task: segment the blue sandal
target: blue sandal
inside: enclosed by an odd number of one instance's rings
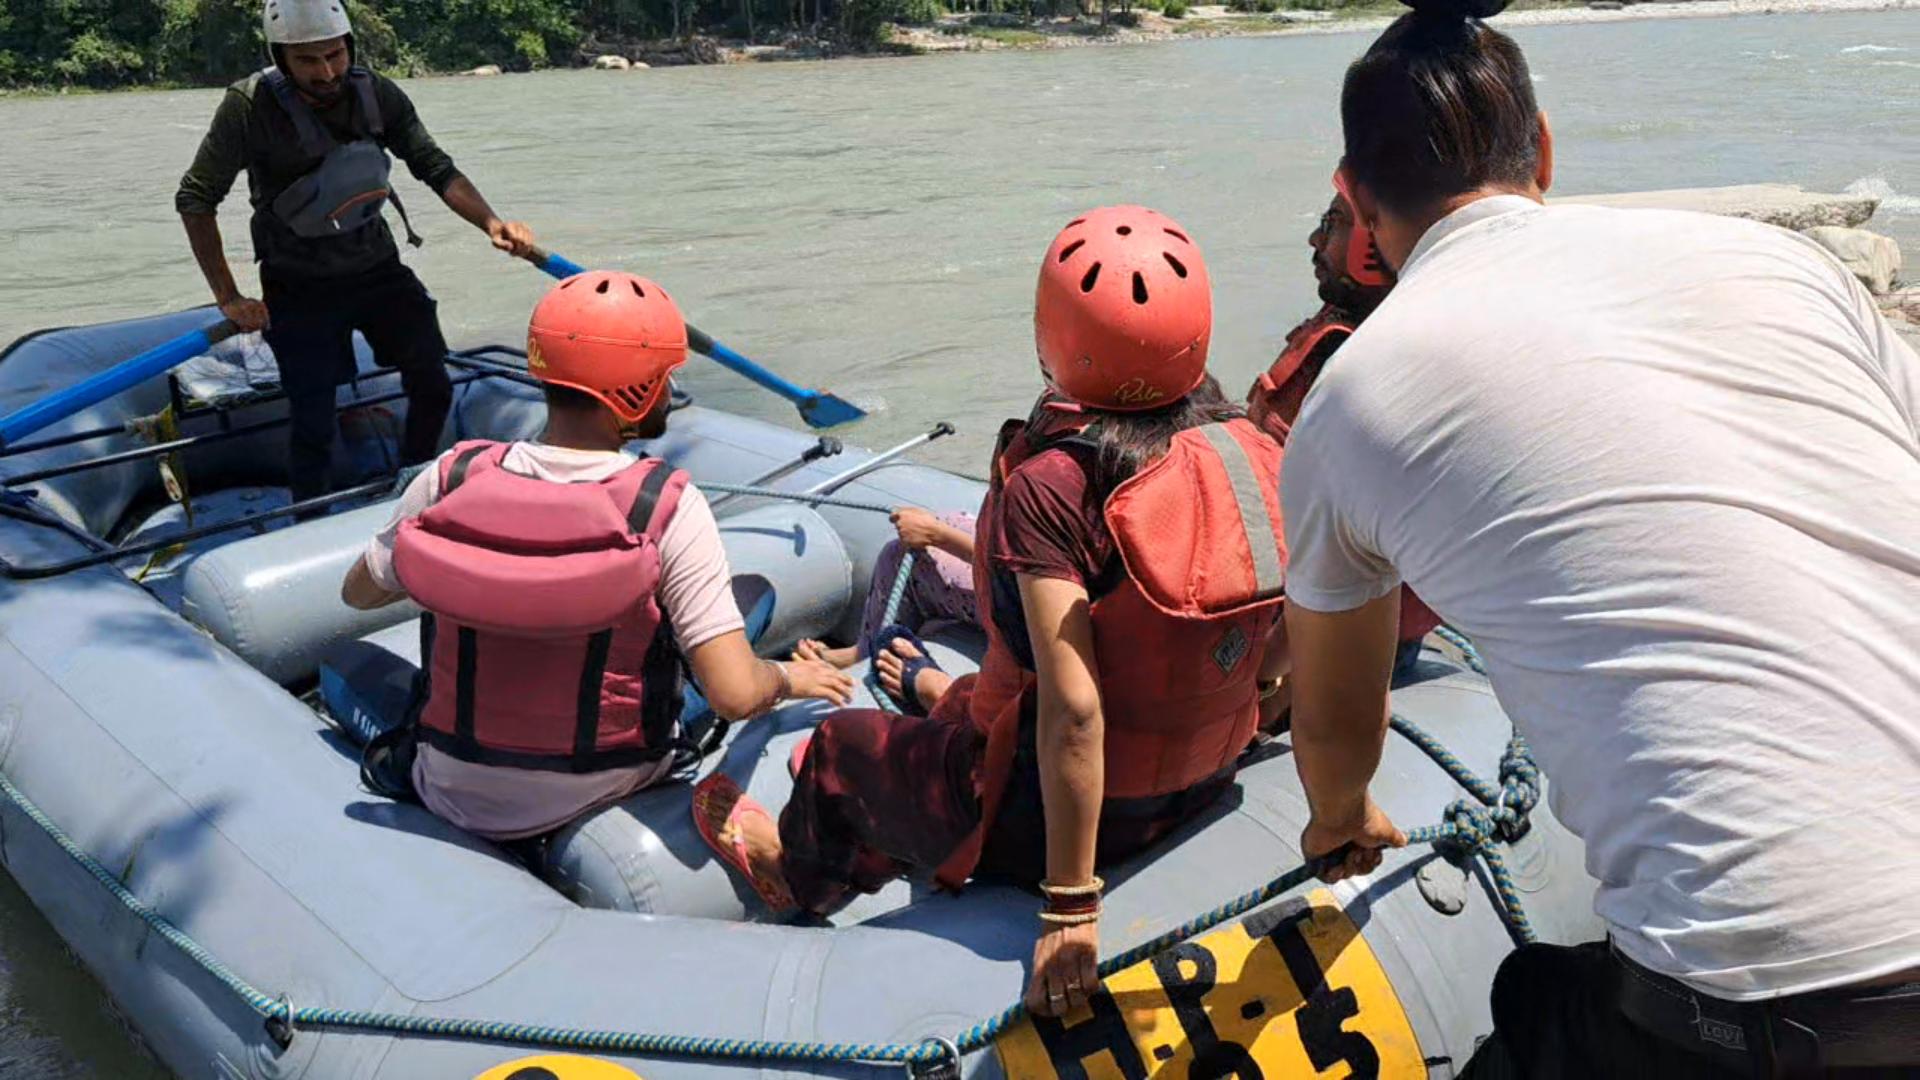
[[[929,713],[929,704],[920,701],[916,689],[917,675],[929,668],[945,672],[934,659],[925,643],[911,630],[899,624],[888,624],[873,633],[867,643],[867,653],[870,663],[883,651],[889,650],[895,640],[905,639],[920,652],[920,656],[906,660],[902,675],[901,704],[909,715],[924,717]],[[879,687],[877,673],[871,676],[880,697],[886,693]]]

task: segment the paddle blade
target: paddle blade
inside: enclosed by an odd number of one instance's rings
[[[801,417],[809,426],[819,429],[834,427],[866,418],[867,412],[831,393],[816,392],[796,403]]]

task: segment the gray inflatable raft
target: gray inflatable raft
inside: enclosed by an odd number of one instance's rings
[[[144,445],[120,427],[169,404],[169,382],[159,378],[36,436],[42,448],[0,457],[0,773],[0,857],[166,1065],[185,1077],[615,1076],[614,1063],[644,1078],[879,1074],[853,1058],[944,1057],[939,1040],[962,1041],[967,1077],[1313,1075],[1452,1076],[1488,1031],[1487,987],[1513,938],[1487,862],[1421,844],[1391,855],[1373,877],[1328,888],[1313,885],[1114,974],[1088,1016],[976,1028],[1019,997],[1033,942],[1035,899],[1010,887],[976,884],[958,898],[900,882],[817,927],[755,923],[745,894],[694,835],[684,783],[651,790],[576,823],[552,839],[540,873],[423,811],[364,793],[354,751],[306,700],[323,657],[345,647],[416,659],[412,611],[350,612],[336,598],[341,574],[389,511],[378,476],[400,400],[351,407],[337,461],[362,463],[372,483],[361,505],[297,525],[259,523],[189,541],[178,555],[115,554],[163,542],[188,528]],[[1236,791],[1170,842],[1113,872],[1102,946],[1110,956],[1154,939],[1296,867],[1305,806],[1284,740],[1251,749]],[[889,524],[869,510],[741,497],[717,503],[741,599],[771,606],[762,651],[853,631]],[[285,408],[272,399],[186,418],[182,433],[240,432],[178,449],[173,470],[189,479],[195,532],[285,502],[276,477]],[[1511,730],[1484,681],[1437,639],[1396,692],[1396,709],[1496,787]],[[1523,833],[1497,846],[1510,893],[1544,941],[1593,940],[1600,932],[1577,845],[1541,803]],[[206,320],[190,312],[31,336],[8,348],[0,365],[0,414]],[[708,483],[744,483],[801,456],[815,437],[691,405],[676,412],[669,435],[647,447]],[[738,727],[702,768],[725,770],[771,807],[786,801],[788,753],[822,713],[800,703]],[[539,423],[538,394],[475,356],[464,363],[449,438],[531,436]],[[1453,802],[1480,803],[1412,740],[1392,738],[1374,792],[1402,826],[1434,823]],[[983,490],[976,480],[895,461],[834,491],[848,502],[973,509]],[[853,449],[794,470],[779,485],[795,491],[868,460]],[[980,639],[958,632],[932,643],[950,671],[975,665]],[[343,407],[398,389],[363,361],[362,385],[342,389]]]

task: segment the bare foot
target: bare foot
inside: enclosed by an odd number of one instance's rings
[[[825,643],[815,639],[803,639],[796,644],[792,654],[793,660],[817,660],[842,670],[852,667],[859,659],[858,647],[830,648]]]
[[[874,665],[878,680],[884,689],[898,700],[905,700],[902,690],[903,675],[907,662],[922,656],[920,650],[903,638],[895,638],[889,649],[875,656]],[[954,682],[954,677],[932,665],[921,669],[915,680],[914,688],[916,699],[929,710]]]

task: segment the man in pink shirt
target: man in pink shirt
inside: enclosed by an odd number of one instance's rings
[[[411,781],[424,806],[486,839],[511,840],[540,835],[661,779],[673,769],[683,656],[716,715],[728,720],[754,716],[791,697],[850,701],[851,678],[818,660],[779,662],[754,657],[732,592],[729,566],[708,502],[680,470],[624,451],[627,441],[662,435],[668,419],[668,374],[685,361],[685,323],[665,290],[631,274],[593,272],[562,281],[536,308],[529,329],[529,371],[545,383],[549,423],[538,441],[458,444],[417,476],[343,583],[342,599],[353,608],[375,608],[410,596],[429,612],[422,658],[427,688],[413,705]]]

